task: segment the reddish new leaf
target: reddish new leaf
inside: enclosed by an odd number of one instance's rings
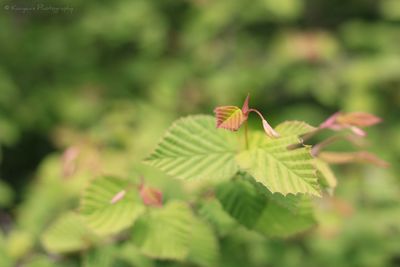
[[[245,116],[248,116],[249,110],[249,99],[250,95],[248,94],[246,98],[242,107],[242,111]]]
[[[381,122],[383,120],[382,119],[374,115],[368,113],[362,112],[350,112],[352,113],[342,114],[336,118],[339,124],[345,124],[360,127],[366,127],[374,125]]]
[[[148,206],[154,206],[158,207],[162,206],[162,193],[160,190],[143,185],[140,188],[140,195],[142,199],[144,204]]]
[[[379,167],[387,167],[391,165],[387,162],[379,158],[375,155],[369,152],[365,151],[360,151],[358,152],[321,152],[318,156],[319,158],[328,163],[335,164],[343,164],[355,162],[372,164]]]
[[[62,157],[63,176],[66,177],[72,176],[76,171],[77,167],[77,159],[79,155],[80,151],[77,147],[68,147],[70,148],[66,149]]]
[[[243,123],[243,122],[247,120],[247,115],[245,115],[241,109],[235,106],[223,106],[215,108],[214,112],[216,115],[216,124],[217,128],[222,128],[227,129],[233,131],[237,131]]]
[[[366,136],[366,132],[359,127],[365,127],[374,125],[382,121],[381,118],[371,114],[363,112],[355,112],[345,113],[337,112],[331,116],[320,125],[320,129],[327,128],[337,131],[344,129],[349,129],[355,134],[359,136]]]

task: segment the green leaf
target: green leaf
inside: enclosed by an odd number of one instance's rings
[[[247,228],[251,228],[257,221],[262,212],[265,207],[267,199],[264,195],[259,193],[252,184],[245,180],[236,178],[232,181],[224,183],[219,186],[216,191],[216,195],[223,205],[224,209],[233,217],[240,223],[247,227]]]
[[[138,247],[137,247],[131,242],[126,242],[119,246],[118,246],[116,258],[120,259],[121,261],[125,263],[125,262],[131,264],[127,266],[151,267],[155,267],[155,263],[151,258],[147,257],[140,252]],[[126,265],[121,265],[124,266]]]
[[[2,231],[0,231],[0,257],[2,265],[2,266],[7,267],[11,267],[15,266],[15,262],[14,261],[10,256],[8,252],[8,250],[7,243]]]
[[[169,259],[182,260],[186,258],[189,252],[190,235],[191,231],[192,215],[190,209],[186,204],[179,202],[173,202],[168,204],[164,207],[151,210],[145,215],[140,217],[133,227],[133,241],[145,255],[159,259]]]
[[[219,236],[224,236],[228,234],[235,228],[237,224],[228,213],[224,211],[219,201],[215,199],[207,199],[200,203],[200,207],[198,211],[199,215],[203,218],[208,222],[213,225],[214,229],[218,232]]]
[[[25,261],[23,267],[58,267],[62,266],[66,267],[67,266],[72,266],[70,265],[62,264],[61,266],[60,263],[56,261],[47,255],[43,254],[29,255],[29,259],[26,263]]]
[[[114,266],[113,264],[115,259],[115,255],[117,250],[115,247],[111,246],[104,245],[102,246],[97,248],[93,250],[87,251],[84,254],[82,258],[82,266],[85,267],[107,267]]]
[[[172,176],[181,179],[197,179],[202,178],[225,179],[230,178],[238,171],[238,167],[235,161],[235,155],[238,150],[239,144],[235,135],[231,133],[215,127],[214,117],[208,116],[200,115],[198,116],[190,116],[179,120],[174,123],[167,132],[153,153],[147,158],[146,162],[153,166],[158,168]]]
[[[299,201],[304,201],[303,205],[299,212],[296,213],[291,211],[288,209],[282,209],[282,206],[275,202],[271,201],[264,210],[262,214],[257,222],[257,225],[253,228],[257,231],[269,236],[283,237],[287,237],[309,229],[310,228],[315,225],[316,222],[313,215],[311,210],[308,205],[309,202],[303,199]]]
[[[95,239],[95,235],[86,227],[83,221],[79,215],[71,212],[63,215],[56,220],[43,234],[41,240],[43,245],[46,250],[52,253],[65,253],[77,251],[88,248],[92,244]]]
[[[255,132],[251,133],[250,138],[249,150],[241,152],[236,158],[241,168],[251,174],[255,179],[266,187],[272,192],[278,192],[284,195],[291,193],[295,194],[300,193],[305,193],[320,196],[320,191],[315,168],[313,164],[313,158],[311,154],[310,147],[305,146],[295,149],[289,150],[288,147],[300,143],[299,135],[304,134],[313,128],[303,123],[295,122],[286,122],[275,128],[281,137],[272,139],[259,132]]]
[[[317,174],[320,179],[320,183],[324,186],[330,188],[335,188],[337,185],[337,179],[329,165],[327,163],[320,159],[316,158],[315,161],[315,165],[317,169]]]
[[[239,175],[233,181],[224,183],[219,186],[216,195],[225,210],[242,225],[268,236],[277,236],[286,237],[306,230],[315,224],[310,199],[304,195],[298,195],[284,196],[280,194],[273,194],[267,190],[248,175]]]
[[[11,187],[6,183],[1,180],[0,181],[0,207],[7,207],[11,205],[13,201],[14,197],[14,193]]]
[[[317,128],[314,127],[304,122],[300,121],[285,121],[277,126],[275,129],[281,136],[294,136],[292,135],[298,136],[306,134],[316,130]]]
[[[247,117],[239,107],[233,106],[223,106],[215,108],[214,112],[216,117],[216,124],[217,128],[221,128],[233,131],[237,131],[245,120],[247,119]]]
[[[93,229],[96,233],[103,235],[115,233],[120,231],[132,225],[138,216],[144,211],[144,207],[136,189],[132,188],[128,181],[112,177],[102,177],[92,181],[90,185],[86,189],[83,195],[80,207],[80,212],[88,226]]]
[[[188,261],[204,267],[213,266],[218,266],[217,261],[218,261],[219,251],[218,242],[212,230],[208,224],[202,221],[198,220],[193,220],[192,225],[191,224],[192,229],[190,239],[190,245],[188,257]]]
[[[27,255],[32,251],[34,246],[35,240],[31,233],[30,233],[26,231],[17,229],[12,229],[14,230],[9,233],[8,232],[7,243],[7,249],[9,256],[10,256],[14,259],[18,260],[23,258]]]
[[[143,254],[158,259],[185,260],[195,263],[201,266],[215,266],[218,256],[218,243],[210,227],[204,222],[195,217],[188,205],[182,202],[175,201],[169,203],[164,207],[151,210],[145,215],[138,220],[133,229],[133,241]]]
[[[159,168],[168,174],[181,179],[200,178],[210,177],[214,179],[224,179],[232,177],[240,168],[248,172],[272,192],[278,192],[286,195],[290,193],[306,193],[320,196],[318,180],[309,147],[302,147],[290,151],[288,147],[295,144],[301,145],[299,136],[315,129],[305,123],[296,121],[282,123],[276,128],[281,138],[270,138],[259,132],[250,132],[249,150],[239,152],[239,143],[235,135],[216,129],[211,116],[195,116],[181,119],[174,123],[156,149],[146,161],[150,164]]]

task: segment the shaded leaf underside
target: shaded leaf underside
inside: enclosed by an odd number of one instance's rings
[[[239,178],[230,182],[226,182],[220,185],[217,191],[217,197],[221,203],[225,211],[247,228],[252,229],[269,236],[289,236],[308,229],[316,223],[312,213],[312,209],[310,199],[305,197],[305,195],[301,195],[286,197],[268,192],[262,192],[255,182],[251,182],[250,179]]]

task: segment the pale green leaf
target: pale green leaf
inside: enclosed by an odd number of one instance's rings
[[[217,262],[218,260],[219,251],[218,242],[212,230],[208,224],[199,220],[193,220],[191,225],[192,229],[190,239],[190,245],[188,257],[188,261],[204,267],[218,266]]]
[[[302,207],[301,212],[295,213],[287,209],[281,209],[283,207],[272,201],[268,203],[268,204],[257,222],[257,225],[253,228],[257,231],[269,236],[283,237],[287,237],[309,229],[310,228],[315,225],[316,222],[311,211],[308,207]]]
[[[154,267],[155,263],[151,258],[147,257],[140,252],[139,248],[135,246],[132,242],[127,242],[118,247],[117,253],[116,257],[120,259],[121,259],[121,261],[131,264],[127,266],[142,267]]]
[[[7,183],[3,182],[0,178],[0,207],[7,207],[12,204],[14,197],[14,193],[10,186]]]
[[[63,215],[56,220],[43,234],[41,240],[43,245],[46,250],[52,253],[65,253],[77,251],[88,248],[92,244],[95,239],[95,235],[86,227],[81,217],[77,214],[72,212]]]
[[[295,149],[288,149],[289,146],[300,143],[299,135],[308,131],[306,126],[301,123],[295,122],[291,123],[287,122],[276,127],[277,131],[281,134],[281,138],[269,138],[260,132],[255,132],[251,134],[249,150],[241,152],[236,158],[241,168],[251,174],[255,179],[266,187],[272,192],[278,192],[284,195],[291,193],[295,194],[300,193],[305,193],[320,196],[320,191],[312,156],[309,147],[305,146]],[[297,130],[299,134],[295,133]]]
[[[118,232],[132,225],[137,217],[144,211],[144,207],[135,187],[130,185],[128,181],[112,177],[102,177],[94,180],[91,183],[86,189],[83,195],[80,207],[80,212],[88,226],[94,230],[97,234],[110,234]]]
[[[280,135],[281,136],[290,136],[294,135],[298,136],[306,134],[316,130],[317,128],[314,127],[304,122],[300,121],[285,121],[277,126],[275,129]]]
[[[146,214],[140,217],[133,227],[133,241],[145,255],[159,259],[168,259],[183,260],[188,256],[191,230],[193,218],[189,208],[185,203],[177,202],[172,202],[161,208],[156,208],[151,210]]]
[[[317,174],[320,179],[321,184],[329,188],[335,188],[337,185],[337,179],[335,175],[329,165],[325,162],[320,159],[316,158],[315,159],[315,165],[317,169]]]
[[[8,252],[8,250],[5,237],[4,238],[3,233],[4,232],[0,231],[0,255],[1,263],[3,264],[2,267],[11,267],[15,266],[14,260],[11,258]]]
[[[35,255],[31,255],[30,254],[29,259],[26,263],[25,261],[23,267],[56,267],[65,266],[63,267],[72,266],[70,265],[60,265],[60,263],[50,257],[47,256],[49,255],[41,254],[37,254]]]
[[[188,205],[185,203],[176,201],[168,203],[165,207],[153,209],[139,219],[133,228],[133,240],[135,244],[143,254],[158,259],[185,260],[196,264],[200,266],[215,266],[218,259],[218,242],[212,230],[208,224],[195,217]]]
[[[146,162],[160,169],[166,173],[178,179],[194,179],[203,178],[224,179],[232,177],[237,171],[238,167],[235,161],[235,155],[238,150],[239,143],[235,134],[224,130],[216,128],[214,118],[210,116],[199,115],[186,117],[175,122],[167,132],[153,153],[147,158]]]
[[[116,249],[115,247],[111,246],[104,245],[102,246],[97,248],[93,250],[87,251],[84,254],[82,258],[82,267],[107,267],[114,266],[113,263],[115,259]]]

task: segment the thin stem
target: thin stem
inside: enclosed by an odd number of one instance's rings
[[[249,112],[254,112],[258,114],[262,121],[262,126],[263,124],[264,131],[269,137],[274,138],[279,137],[279,135],[269,124],[263,116],[258,110],[254,109],[249,109]]]
[[[304,135],[302,137],[303,142],[304,142],[310,139],[320,132],[322,129],[323,131],[323,128],[319,128],[319,127],[314,130],[308,133],[307,133]]]
[[[344,139],[344,137],[342,136],[332,136],[327,139],[319,143],[312,147],[311,154],[314,156],[318,155],[321,150],[322,149],[327,146],[337,141]]]
[[[248,136],[248,121],[246,120],[244,124],[245,136],[245,145],[247,151],[249,149]]]
[[[249,112],[254,112],[258,114],[261,118],[262,120],[266,120],[265,119],[263,116],[258,110],[254,109],[250,108],[252,109],[249,109]]]

